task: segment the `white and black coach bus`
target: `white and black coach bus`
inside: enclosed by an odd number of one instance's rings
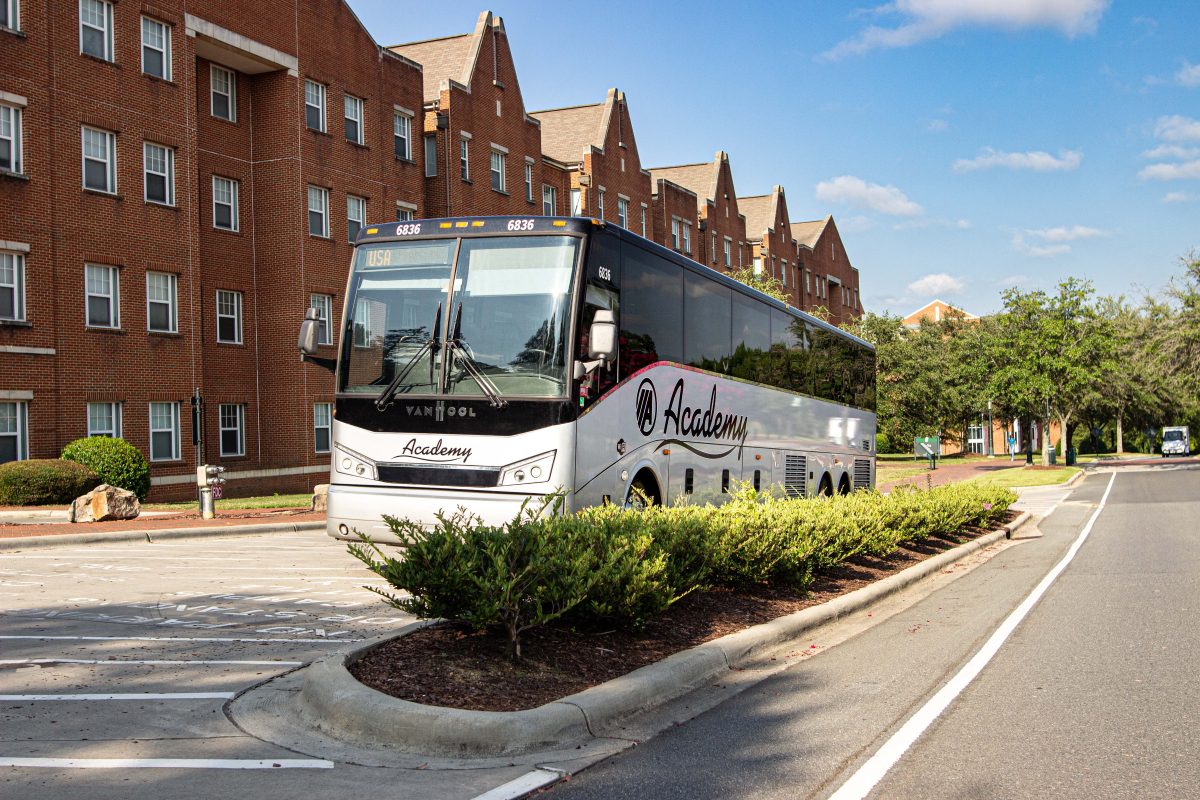
[[[490,523],[511,519],[524,499],[565,489],[568,510],[610,502],[635,502],[641,492],[657,503],[717,499],[737,481],[801,496],[874,486],[875,354],[870,344],[615,225],[587,219],[493,217],[424,220],[366,227],[358,238],[347,290],[337,359],[322,362],[337,374],[327,523],[333,536],[385,535],[384,514],[432,523],[436,512],[464,506]],[[316,321],[311,310],[301,329],[300,349],[314,362]]]

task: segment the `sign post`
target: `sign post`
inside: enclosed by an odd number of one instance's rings
[[[940,437],[916,437],[914,440],[914,458],[927,458],[929,461],[929,469],[933,470],[937,468],[937,459],[941,456]]]

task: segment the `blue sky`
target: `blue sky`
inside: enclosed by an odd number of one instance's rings
[[[1200,3],[1105,0],[895,0],[889,3],[796,2],[774,3],[645,2],[604,4],[513,0],[490,8],[504,18],[528,110],[597,102],[612,85],[627,93],[643,166],[660,166],[709,160],[718,149],[728,150],[739,195],[761,194],[782,183],[793,221],[834,215],[861,279],[863,302],[872,311],[906,313],[937,296],[979,315],[999,309],[1004,287],[1050,288],[1067,276],[1088,278],[1105,294],[1157,293],[1180,269],[1178,261],[1200,242]],[[456,0],[422,3],[349,0],[378,43],[390,44],[468,32],[485,6]]]

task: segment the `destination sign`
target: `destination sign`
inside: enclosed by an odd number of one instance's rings
[[[598,220],[533,216],[514,217],[489,217],[413,220],[368,226],[358,234],[356,245],[378,240],[446,235],[468,235],[506,233],[561,233],[565,232],[586,233],[593,224],[604,224]]]

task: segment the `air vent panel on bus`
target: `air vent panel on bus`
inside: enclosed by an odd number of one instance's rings
[[[500,469],[429,466],[423,466],[379,463],[377,467],[379,480],[386,483],[416,485],[437,485],[455,487],[494,487],[499,484]]]
[[[870,487],[871,475],[871,463],[869,459],[855,459],[854,463],[853,478],[853,488],[856,490]]]
[[[785,455],[784,488],[787,497],[806,497],[807,465],[807,457],[800,455]]]

